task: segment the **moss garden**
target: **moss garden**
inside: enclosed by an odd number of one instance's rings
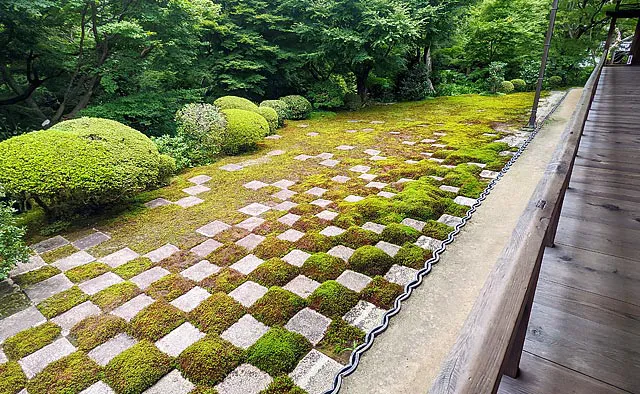
[[[532,95],[524,92],[498,96],[469,95],[387,105],[371,105],[353,112],[312,112],[313,106],[301,95],[256,103],[231,95],[182,112],[176,136],[154,141],[118,122],[91,118],[76,119],[0,143],[0,180],[9,196],[38,198],[32,209],[18,216],[19,224],[26,226],[34,269],[14,275],[12,279],[30,298],[19,313],[38,314],[37,323],[19,319],[24,326],[0,340],[0,393],[78,393],[88,388],[124,394],[142,393],[154,386],[154,392],[177,392],[179,386],[195,393],[245,392],[250,393],[304,393],[311,390],[309,382],[324,378],[329,389],[332,375],[348,362],[349,356],[432,253],[495,174],[517,150],[503,139],[526,122]],[[16,304],[0,298],[0,316],[15,316]],[[35,160],[35,152],[46,153],[46,160]],[[332,372],[322,378],[314,375],[320,370]],[[43,362],[42,352],[55,355]],[[62,155],[62,146],[74,147]]]

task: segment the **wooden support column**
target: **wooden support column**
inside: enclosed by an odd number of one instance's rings
[[[631,49],[631,54],[633,55],[633,59],[632,60],[631,65],[640,65],[640,18],[638,18],[637,26],[636,27],[635,34],[633,42]]]

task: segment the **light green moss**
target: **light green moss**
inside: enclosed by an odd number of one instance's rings
[[[127,280],[151,268],[154,264],[147,258],[143,257],[139,257],[120,266],[112,271],[124,279]]]
[[[81,350],[88,351],[105,342],[118,334],[127,330],[128,326],[125,320],[114,315],[107,314],[91,316],[76,324],[69,332],[75,340],[77,347]]]
[[[89,299],[89,297],[76,286],[73,287],[48,298],[37,305],[37,309],[46,317],[50,319],[64,312],[65,312]]]
[[[257,367],[273,376],[289,373],[294,369],[300,359],[311,349],[311,345],[307,339],[303,336],[280,327],[273,327],[247,350],[247,361],[251,364]]]
[[[44,370],[37,375],[28,383],[27,387],[29,394],[58,394],[77,393],[85,389],[100,379],[100,367],[84,353],[80,352],[75,352],[68,356],[49,364]]]
[[[0,393],[13,394],[17,394],[27,383],[27,379],[19,364],[16,362],[8,362],[0,365]]]
[[[104,380],[119,394],[140,393],[153,385],[171,370],[173,366],[170,357],[159,350],[154,344],[147,341],[141,341],[132,347],[119,354],[108,363],[104,370]]]
[[[109,287],[95,294],[91,298],[92,302],[99,306],[102,310],[107,312],[112,310],[123,304],[133,298],[140,293],[140,289],[132,282],[123,282]]]
[[[7,339],[3,344],[3,351],[10,360],[18,360],[36,351],[53,342],[61,333],[61,328],[53,323],[47,321],[47,323],[25,330]]]
[[[97,262],[94,262],[80,266],[75,267],[65,272],[65,274],[72,282],[76,283],[80,283],[90,279],[92,279],[109,271],[110,271],[110,267],[103,263]]]

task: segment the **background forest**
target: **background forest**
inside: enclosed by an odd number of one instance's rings
[[[187,102],[211,102],[223,95],[237,95],[257,101],[292,94],[304,95],[319,109],[356,108],[369,101],[396,101],[417,100],[436,95],[454,95],[499,90],[502,80],[524,79],[526,85],[515,84],[516,91],[531,88],[536,80],[551,0],[100,0],[5,0],[0,3],[0,140],[82,115],[115,119],[154,137],[175,132],[174,113]],[[585,82],[607,29],[603,8],[608,0],[562,0],[548,71],[552,84],[571,86]]]

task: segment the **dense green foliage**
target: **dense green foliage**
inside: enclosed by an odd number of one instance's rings
[[[313,108],[312,105],[305,97],[297,95],[291,95],[280,98],[280,100],[287,104],[290,114],[290,118],[295,120],[306,119],[308,118]]]
[[[5,196],[2,186],[0,184],[0,282],[8,277],[9,271],[14,268],[16,264],[28,262],[28,250],[22,238],[26,230],[16,225],[16,219],[13,214],[15,210],[11,207],[6,205],[3,199]]]
[[[260,103],[260,107],[267,107],[271,108],[275,110],[278,116],[278,126],[280,127],[284,126],[285,120],[291,119],[290,111],[288,105],[284,101],[280,100],[266,100]]]
[[[225,96],[219,98],[214,101],[214,105],[221,109],[240,109],[250,111],[257,112],[258,106],[249,100],[241,97],[233,96]]]
[[[229,154],[234,154],[253,149],[256,143],[269,134],[269,125],[266,119],[261,115],[255,112],[239,109],[227,109],[222,111],[227,120],[227,126],[222,141],[222,152]]]
[[[273,327],[247,350],[247,361],[252,364],[274,376],[291,372],[295,367],[300,359],[311,349],[311,345],[306,338],[297,333],[291,332],[281,327]]]

